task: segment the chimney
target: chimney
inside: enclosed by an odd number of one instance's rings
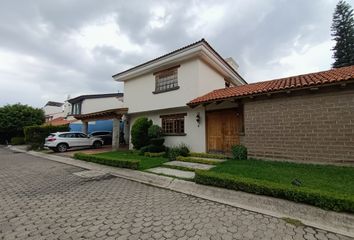
[[[225,58],[225,61],[236,71],[238,70],[239,66],[236,62],[232,57],[228,57],[230,58]]]

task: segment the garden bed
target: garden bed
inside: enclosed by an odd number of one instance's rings
[[[208,171],[196,171],[196,175],[195,180],[197,183],[216,186],[258,194],[282,198],[298,202],[306,203],[330,210],[341,211],[354,212],[354,167],[346,167],[323,165],[306,164],[281,162],[254,160],[243,160],[241,161],[231,160],[220,164]],[[293,185],[292,182],[296,179],[300,186]]]

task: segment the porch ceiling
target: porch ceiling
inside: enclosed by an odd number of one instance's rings
[[[86,121],[104,120],[107,119],[119,119],[123,116],[122,115],[127,113],[128,112],[128,108],[115,108],[117,109],[112,109],[96,112],[85,114],[81,114],[73,115],[73,117],[79,120]]]

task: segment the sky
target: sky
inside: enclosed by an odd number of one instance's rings
[[[48,100],[63,102],[68,98],[84,94],[123,92],[123,84],[114,81],[111,76],[119,72],[204,38],[224,57],[233,57],[240,66],[239,72],[248,83],[330,69],[333,61],[331,49],[333,45],[330,29],[333,12],[338,0],[220,0],[216,1],[206,0],[181,0],[177,1],[137,0],[59,0],[55,1],[39,0],[0,0],[0,106],[17,103],[27,104],[36,107],[42,107]],[[354,0],[346,0],[353,7]]]

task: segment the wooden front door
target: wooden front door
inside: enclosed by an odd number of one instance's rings
[[[217,153],[229,153],[231,150],[231,146],[240,143],[239,137],[239,133],[240,121],[239,115],[236,109],[227,109],[221,110],[216,111],[206,112],[207,138],[207,151]]]

